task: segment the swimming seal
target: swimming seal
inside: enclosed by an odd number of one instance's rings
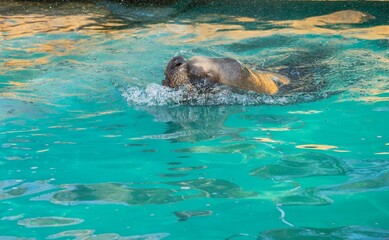
[[[210,58],[202,56],[196,56],[188,60],[181,56],[175,56],[168,63],[165,70],[165,80],[162,81],[162,85],[172,88],[179,88],[180,86],[184,86],[190,90],[195,86],[208,86],[216,83],[228,85],[234,87],[259,93],[274,94],[278,92],[279,86],[288,84],[290,79],[280,74],[265,71],[255,72],[235,59],[229,58]]]

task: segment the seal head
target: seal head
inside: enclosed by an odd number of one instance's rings
[[[162,81],[162,85],[165,86],[173,88],[177,88],[184,85],[190,85],[189,72],[189,64],[187,60],[181,56],[176,56],[169,61],[167,65],[164,73],[165,75],[165,80]]]

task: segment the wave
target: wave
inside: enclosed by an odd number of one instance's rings
[[[261,105],[265,104],[270,105],[287,105],[302,102],[309,102],[325,98],[331,96],[333,92],[298,93],[291,95],[272,95],[274,96],[245,91],[237,91],[227,86],[217,86],[209,92],[193,92],[189,94],[183,89],[174,90],[154,83],[151,83],[144,88],[140,87],[129,87],[121,89],[122,95],[127,101],[130,106],[157,106],[180,105],[205,106],[232,105],[241,105],[245,106],[250,105]]]

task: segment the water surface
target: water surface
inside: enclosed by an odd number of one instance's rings
[[[1,1],[0,16],[0,220],[0,239],[385,239],[389,238],[389,209],[387,204],[389,181],[389,113],[389,49],[389,3],[384,1],[348,2],[274,2],[252,1],[245,3],[220,2],[198,3],[182,2],[154,5],[134,5],[103,1],[95,3],[45,3]],[[216,94],[203,95],[189,101],[184,101],[183,92],[170,90],[160,85],[165,65],[171,57],[179,54],[185,56],[233,57],[254,69],[281,72],[295,78],[309,79],[318,86],[315,90],[284,95],[266,96],[223,88]]]

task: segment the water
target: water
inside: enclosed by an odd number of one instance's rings
[[[0,157],[0,239],[389,239],[389,208],[387,203],[389,182],[389,113],[388,22],[389,2],[275,2],[251,1],[244,4],[230,1],[201,3],[182,2],[149,6],[102,2],[94,3],[32,2],[2,1],[0,7],[1,40],[0,45]],[[252,68],[279,71],[298,77],[309,79],[319,87],[314,91],[294,93],[282,96],[269,96],[233,91],[227,88],[219,89],[217,93],[198,96],[194,99],[185,99],[183,92],[168,90],[160,85],[165,65],[170,58],[178,53],[187,57],[198,55],[236,58]],[[344,15],[336,15],[343,10],[353,10]]]

